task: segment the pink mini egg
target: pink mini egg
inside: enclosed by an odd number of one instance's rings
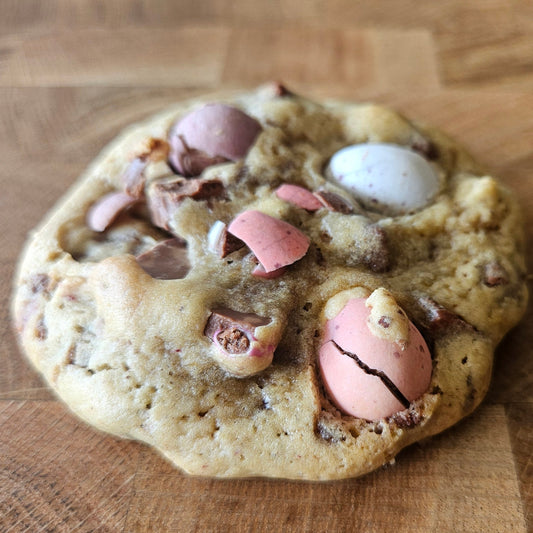
[[[332,319],[327,321],[324,332],[323,342],[319,354],[319,362],[321,374],[325,387],[331,399],[339,409],[349,415],[370,420],[388,417],[408,407],[409,403],[420,397],[429,387],[432,369],[431,354],[423,337],[413,324],[409,322],[409,340],[404,349],[398,344],[372,334],[367,324],[370,310],[365,304],[366,298],[354,298],[349,300],[340,312]]]
[[[226,161],[235,161],[244,157],[259,134],[262,128],[258,121],[237,108],[217,103],[213,103],[204,106],[188,114],[176,123],[171,130],[169,136],[170,149],[169,162],[179,173],[185,176],[199,175],[206,167]]]

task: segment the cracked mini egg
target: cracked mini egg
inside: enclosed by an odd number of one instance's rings
[[[378,289],[369,296],[345,294],[341,305],[337,304],[334,312],[327,312],[319,355],[320,374],[328,396],[334,405],[347,415],[370,420],[385,418],[405,409],[428,390],[431,381],[432,363],[430,351],[423,337],[386,289]]]
[[[346,147],[335,153],[330,160],[326,173],[329,179],[347,190],[365,207],[372,210],[398,215],[415,211],[429,205],[439,192],[441,180],[438,172],[425,158],[412,150],[392,144],[382,143],[364,143]]]

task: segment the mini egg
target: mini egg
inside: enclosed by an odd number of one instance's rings
[[[439,175],[429,162],[416,152],[396,145],[383,143],[365,143],[346,147],[335,153],[330,161],[328,169],[329,178],[348,191],[366,208],[396,215],[412,212],[427,206],[439,192],[440,186]]]
[[[374,334],[368,326],[370,311],[365,298],[351,298],[336,316],[326,322],[324,332],[322,345],[319,352],[319,363],[322,380],[329,397],[340,410],[351,416],[371,420],[375,420],[388,417],[408,407],[410,403],[420,397],[428,388],[431,380],[432,364],[430,352],[424,339],[415,326],[409,321],[409,342],[404,346]]]

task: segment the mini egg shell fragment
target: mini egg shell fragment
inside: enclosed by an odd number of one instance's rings
[[[169,135],[170,150],[169,161],[180,174],[187,176],[200,174],[206,167],[226,161],[235,161],[244,157],[262,130],[260,123],[242,111],[234,107],[217,103],[212,103],[195,110],[186,115],[173,126]]]
[[[255,210],[248,210],[238,215],[228,226],[228,231],[241,240],[250,248],[263,267],[266,273],[269,273],[291,264],[300,259],[306,254],[309,247],[309,238],[295,227],[286,222]]]
[[[365,143],[346,147],[335,153],[330,161],[328,171],[330,179],[351,193],[362,204],[368,208],[393,214],[403,214],[420,209],[428,205],[439,191],[440,187],[439,175],[429,162],[416,152],[396,145],[383,143]]]
[[[423,337],[413,324],[409,324],[410,332],[407,346],[403,349],[397,344],[373,335],[366,324],[371,311],[365,304],[365,298],[352,298],[335,317],[326,322],[319,360],[322,378],[328,394],[337,407],[347,414],[364,419],[375,420],[390,416],[405,408],[379,377],[368,373],[353,359],[339,351],[335,343],[343,350],[356,355],[359,360],[370,369],[383,373],[409,402],[414,401],[428,389],[431,378],[432,364],[430,352]]]

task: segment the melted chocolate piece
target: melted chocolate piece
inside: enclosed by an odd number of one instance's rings
[[[212,226],[208,236],[210,250],[217,254],[221,259],[232,253],[244,247],[245,243],[240,239],[236,237],[227,231],[227,226],[219,221],[216,225]]]
[[[411,149],[431,161],[438,159],[439,153],[437,145],[432,141],[425,138],[421,138],[414,141],[411,145]]]
[[[418,302],[424,315],[420,317],[422,327],[433,336],[440,336],[461,329],[468,329],[474,331],[475,328],[458,315],[438,303],[431,298],[423,296],[418,299]]]
[[[129,195],[135,198],[142,198],[144,195],[144,187],[146,179],[144,173],[149,161],[147,158],[143,159],[144,158],[137,157],[131,161],[122,176],[122,180],[124,185],[124,191]]]
[[[37,294],[48,291],[51,285],[51,279],[47,274],[43,273],[39,273],[31,276],[30,283],[31,291],[33,294]]]
[[[352,205],[346,200],[341,196],[335,193],[325,190],[321,190],[313,193],[314,195],[328,210],[345,214],[353,213],[354,210]]]
[[[148,197],[148,206],[151,214],[152,222],[157,226],[169,231],[170,229],[168,222],[179,205],[186,198],[191,198],[196,201],[203,200],[208,200],[214,198],[221,199],[225,197],[225,189],[223,183],[217,179],[208,180],[200,178],[193,179],[177,178],[171,181],[163,181],[152,184],[149,190]]]
[[[290,91],[281,83],[277,81],[276,82],[272,82],[271,89],[272,87],[272,92],[275,97],[283,97],[292,96],[295,94],[294,93]]]
[[[421,422],[423,418],[419,412],[413,409],[402,411],[396,413],[390,417],[389,417],[388,421],[395,424],[398,428],[411,428],[417,425]]]
[[[250,343],[250,339],[253,339],[256,328],[270,323],[270,318],[260,316],[254,313],[244,313],[225,307],[213,309],[207,321],[204,331],[204,335],[214,341],[217,341],[223,349],[229,353],[235,354],[244,353],[248,350]]]
[[[376,225],[372,225],[368,227],[368,236],[372,244],[363,258],[363,263],[374,272],[381,273],[387,271],[390,266],[390,254],[387,243],[387,236],[384,230],[380,227]]]
[[[136,259],[143,270],[148,273],[151,277],[164,280],[181,279],[185,277],[190,269],[190,265],[187,253],[187,245],[182,239],[176,238],[163,241],[159,243],[151,249],[138,256]]]

